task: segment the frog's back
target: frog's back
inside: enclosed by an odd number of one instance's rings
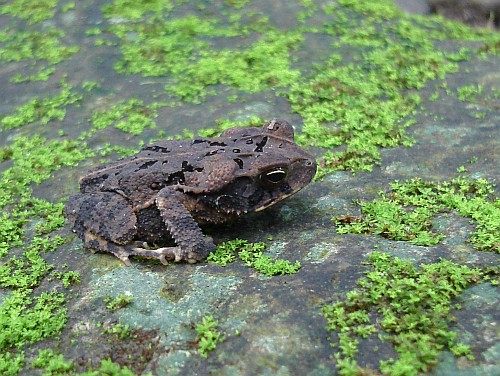
[[[87,174],[80,179],[81,192],[86,193],[119,190],[138,189],[142,179],[153,183],[157,180],[162,180],[162,186],[175,184],[179,183],[175,177],[178,172],[182,171],[186,164],[193,165],[202,160],[210,148],[209,140],[168,140],[160,141],[146,145],[135,155],[114,161],[89,170]]]

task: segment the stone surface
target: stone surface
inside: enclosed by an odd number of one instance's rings
[[[372,235],[338,234],[331,218],[341,215],[360,215],[356,202],[374,199],[380,191],[388,191],[390,182],[418,177],[426,180],[447,181],[459,176],[484,179],[498,185],[500,160],[499,55],[481,55],[482,42],[452,37],[434,42],[440,52],[473,51],[469,59],[457,58],[457,71],[426,82],[422,87],[408,89],[404,94],[417,93],[422,101],[409,118],[416,120],[406,131],[415,141],[413,145],[380,148],[381,160],[371,171],[335,171],[305,188],[287,201],[224,226],[206,228],[217,244],[237,238],[268,243],[267,256],[301,262],[302,268],[294,275],[265,277],[239,260],[224,267],[211,263],[162,265],[156,262],[135,260],[129,268],[109,254],[90,254],[66,225],[53,232],[67,240],[54,251],[43,253],[43,258],[58,270],[74,270],[80,274],[80,283],[63,288],[48,271],[34,292],[59,290],[65,293],[68,322],[61,334],[18,348],[1,348],[16,353],[25,351],[26,364],[22,374],[35,374],[30,365],[40,349],[52,349],[75,363],[75,373],[98,367],[100,360],[107,357],[139,374],[170,375],[330,375],[337,373],[330,333],[320,308],[344,298],[366,271],[366,256],[375,250],[417,263],[434,263],[442,257],[461,265],[484,268],[499,265],[499,254],[478,251],[467,241],[473,228],[468,219],[451,212],[433,218],[433,228],[447,235],[444,241],[428,248]],[[178,135],[185,129],[194,132],[212,125],[219,119],[246,120],[256,116],[266,119],[285,118],[294,124],[299,135],[305,119],[292,110],[287,94],[295,83],[258,90],[237,90],[226,82],[208,86],[217,93],[196,102],[183,102],[164,90],[175,79],[169,75],[121,74],[115,68],[126,50],[109,30],[95,36],[88,29],[123,26],[124,16],[103,17],[101,2],[86,0],[64,13],[59,7],[55,17],[34,25],[9,15],[0,15],[0,33],[7,25],[13,33],[21,33],[27,26],[43,30],[57,25],[67,33],[63,43],[79,45],[80,52],[55,66],[57,71],[49,80],[15,84],[8,81],[15,73],[32,73],[32,61],[0,61],[0,119],[35,97],[55,96],[61,89],[61,80],[72,84],[84,98],[76,105],[67,105],[64,120],[37,121],[0,132],[1,171],[5,175],[13,165],[8,153],[16,137],[40,135],[48,140],[82,140],[80,149],[90,149],[93,154],[56,170],[39,184],[31,182],[34,197],[56,203],[78,191],[78,178],[90,168],[119,157],[120,148],[133,148],[154,138]],[[300,70],[297,82],[321,67],[330,54],[338,52],[369,70],[372,63],[362,59],[359,50],[367,53],[384,44],[388,36],[382,33],[376,45],[364,45],[364,36],[379,32],[394,33],[394,18],[376,28],[363,29],[371,13],[349,7],[350,1],[334,2],[350,16],[332,24],[322,10],[332,2],[319,2],[311,12],[321,12],[301,23],[297,13],[310,11],[297,2],[282,1],[264,2],[249,3],[240,19],[264,16],[283,34],[290,31],[303,35],[304,41],[291,49],[290,65]],[[499,372],[498,317],[498,288],[484,282],[465,291],[457,300],[464,308],[452,312],[456,319],[451,327],[463,342],[471,344],[475,362],[443,352],[431,375],[491,375]],[[154,118],[156,127],[146,127],[138,136],[113,126],[95,131],[90,119],[98,111],[111,112],[112,105],[132,98],[167,102]],[[216,318],[224,338],[206,360],[199,355],[195,325],[208,315]],[[250,30],[243,36],[223,38],[216,34],[198,38],[236,54],[258,31]],[[205,20],[237,11],[223,2],[208,2],[187,6],[187,13],[195,13]],[[405,19],[399,30],[419,26],[424,34],[439,33],[440,27],[425,19]],[[381,355],[366,343],[359,362],[371,370],[378,367]],[[27,249],[39,217],[27,223],[26,245],[16,246],[0,262]],[[134,297],[131,303],[115,311],[107,309],[105,299],[122,295]],[[459,88],[480,86],[484,89],[471,100],[458,99]],[[355,20],[358,25],[352,36],[336,34],[334,29]],[[133,335],[123,338],[108,332],[118,325],[128,325]],[[11,295],[11,286],[0,288],[0,305]],[[88,93],[80,86],[90,80],[100,84]],[[305,26],[325,27],[331,34],[308,30]],[[394,355],[394,350],[387,344],[379,353]],[[320,158],[325,150],[312,146],[311,151]],[[339,39],[353,42],[340,48],[335,44]],[[133,40],[138,34],[127,30],[126,38]],[[250,57],[247,79],[254,74]],[[140,19],[135,22],[148,28],[148,22]],[[180,14],[164,10],[173,19]],[[404,40],[411,51],[413,41]],[[361,6],[378,3],[360,1]],[[270,65],[278,55],[268,57]],[[141,107],[140,114],[152,111]],[[35,151],[25,150],[26,158]],[[463,165],[467,172],[456,172]]]

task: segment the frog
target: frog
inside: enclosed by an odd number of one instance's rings
[[[143,146],[138,153],[91,169],[79,180],[80,192],[70,196],[65,206],[65,215],[72,230],[83,242],[84,247],[92,252],[109,253],[117,257],[126,265],[131,265],[130,257],[141,257],[159,260],[163,264],[174,262],[196,263],[204,260],[216,247],[212,238],[203,234],[202,226],[222,224],[234,220],[245,213],[259,212],[296,193],[309,184],[315,175],[317,165],[314,157],[295,142],[293,125],[284,120],[274,119],[266,122],[262,127],[232,127],[213,138],[197,137],[187,140],[160,140]]]

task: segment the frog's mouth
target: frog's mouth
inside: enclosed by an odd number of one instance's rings
[[[289,197],[293,195],[302,189],[304,187],[301,187],[289,193],[272,198],[263,203],[262,205],[255,209],[255,212],[258,212],[264,210],[280,201]]]

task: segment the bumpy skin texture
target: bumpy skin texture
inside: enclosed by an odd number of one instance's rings
[[[231,128],[222,133],[220,137],[212,139],[197,138],[184,141],[161,141],[146,146],[136,155],[107,164],[92,170],[80,180],[80,193],[71,197],[66,206],[66,215],[73,229],[91,251],[112,253],[128,265],[130,256],[139,256],[159,259],[164,264],[170,260],[196,262],[205,259],[215,248],[212,239],[204,236],[198,224],[226,222],[241,214],[261,210],[297,192],[311,181],[316,171],[316,163],[312,156],[294,143],[293,127],[284,120],[272,120],[260,128]],[[173,239],[177,247],[161,247]]]

